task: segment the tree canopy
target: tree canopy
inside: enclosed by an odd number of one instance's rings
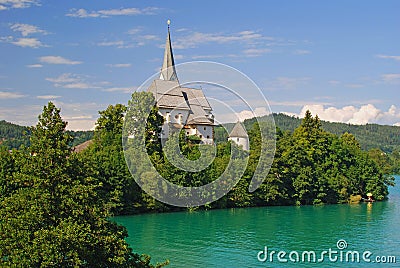
[[[188,160],[196,160],[204,154],[211,159],[211,147],[199,143],[197,139],[181,132],[174,134],[180,142],[177,146],[167,141],[163,147],[158,137],[163,120],[154,104],[152,93],[134,92],[128,107],[120,104],[110,106],[100,113],[92,143],[83,152],[74,153],[71,148],[72,136],[65,130],[67,123],[62,120],[59,109],[51,102],[45,106],[36,126],[27,130],[31,133],[29,146],[10,152],[5,148],[0,148],[0,263],[4,266],[34,266],[133,267],[152,267],[148,256],[135,254],[125,241],[127,234],[126,229],[109,220],[113,215],[160,211],[172,211],[184,209],[161,203],[140,188],[128,170],[128,164],[138,170],[147,171],[139,159],[146,153],[159,174],[172,183],[183,186],[200,186],[212,182],[221,176],[230,164],[232,177],[236,176],[244,163],[248,162],[247,167],[237,183],[229,193],[214,202],[206,204],[204,208],[220,208],[277,205],[300,205],[346,203],[356,196],[365,197],[367,193],[372,193],[375,200],[385,200],[388,194],[388,186],[393,185],[393,178],[388,175],[400,161],[400,152],[397,148],[390,154],[378,149],[365,151],[354,135],[347,132],[337,135],[327,132],[319,118],[307,112],[305,117],[293,131],[287,131],[277,128],[275,157],[269,173],[256,191],[251,193],[248,189],[257,167],[269,164],[260,162],[262,149],[261,129],[272,127],[266,122],[245,122],[250,140],[250,152],[244,151],[233,142],[221,141],[216,145],[215,156],[210,165],[198,172],[190,172],[175,166],[167,156],[168,151],[178,149]],[[146,134],[136,141],[145,145],[144,150],[132,151],[140,158],[125,159],[122,144],[123,131],[128,131],[134,137],[140,133]],[[156,174],[149,172],[139,172],[141,180],[154,181]],[[125,117],[143,121],[139,129],[134,125],[124,124]]]
[[[31,128],[31,145],[28,149],[9,153],[3,150],[0,154],[3,167],[1,175],[0,238],[0,262],[1,266],[24,267],[47,267],[51,266],[68,267],[150,267],[149,257],[136,255],[124,240],[127,235],[126,229],[108,220],[109,211],[104,204],[104,199],[100,198],[98,189],[102,183],[88,174],[84,164],[72,154],[69,144],[72,138],[65,130],[67,123],[61,119],[60,110],[51,102],[44,108],[37,125]]]
[[[247,191],[259,161],[261,146],[260,126],[256,122],[251,125],[248,132],[250,140],[250,153],[243,152],[237,156],[240,162],[249,157],[246,171],[235,187],[225,196],[214,202],[205,206],[207,208],[218,208],[275,205],[300,205],[348,202],[354,196],[365,197],[367,192],[371,192],[376,200],[384,200],[388,195],[387,187],[393,183],[388,171],[383,169],[372,152],[363,151],[354,135],[347,133],[338,136],[325,131],[319,118],[308,112],[300,125],[292,132],[278,129],[275,156],[271,169],[258,190],[253,193]],[[108,185],[105,193],[119,192],[113,200],[118,204],[115,213],[120,214],[140,213],[150,211],[173,211],[179,209],[159,202],[141,190],[127,169],[120,145],[120,136],[113,134],[114,142],[99,140],[88,150],[80,155],[85,157],[84,162],[93,164],[103,186]],[[192,172],[183,170],[172,163],[165,153],[177,149],[167,142],[162,150],[157,136],[162,120],[159,116],[155,107],[145,126],[147,135],[144,141],[147,145],[147,152],[154,166],[162,177],[175,184],[183,186],[201,186],[218,179],[227,167],[232,153],[237,155],[241,150],[233,142],[219,141],[215,158],[209,166],[200,172]],[[200,156],[199,145],[197,140],[180,132],[178,149],[188,160],[197,160]],[[148,105],[154,102],[150,93],[137,92],[132,95],[131,103],[135,103],[128,115],[133,118],[141,118],[144,111],[141,105]],[[148,172],[142,175],[141,179],[151,182],[155,175]],[[110,109],[119,116],[110,121],[120,122],[122,115],[114,109]],[[137,170],[141,170],[140,161],[130,163]],[[119,129],[115,132],[122,133],[122,125],[118,123]],[[102,118],[111,111],[101,112]],[[97,137],[99,132],[110,130],[96,129]],[[260,121],[264,128],[269,123]],[[114,148],[111,153],[110,148]]]

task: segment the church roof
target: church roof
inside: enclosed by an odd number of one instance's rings
[[[248,138],[248,135],[245,129],[242,124],[241,124],[239,120],[235,125],[230,134],[229,133],[229,137],[237,137]]]
[[[175,108],[186,110],[190,110],[190,109],[182,93],[182,89],[177,81],[169,81],[157,79],[152,82],[152,83],[148,89],[149,92],[152,92],[156,100],[158,107],[162,108],[166,108],[177,109]]]
[[[191,124],[214,125],[213,120],[209,118],[210,113],[212,109],[202,90],[198,89],[183,87],[179,84],[177,77],[172,50],[169,27],[168,24],[168,32],[164,55],[164,59],[160,77],[159,79],[154,80],[148,89],[149,92],[152,92],[155,97],[158,108],[189,110],[189,113],[186,124]]]
[[[169,24],[169,20],[168,23],[168,32],[165,47],[164,58],[162,67],[160,77],[161,80],[172,81],[178,81],[177,73],[176,72],[173,54],[170,35]]]
[[[197,89],[189,88],[190,91],[200,104],[201,105],[203,109],[212,111],[212,109],[207,99],[204,94],[204,93],[201,89]]]
[[[86,141],[80,144],[75,146],[74,148],[73,146],[73,151],[77,153],[79,153],[83,151],[89,147],[89,145],[90,145],[95,141],[91,140],[87,140],[89,141]]]

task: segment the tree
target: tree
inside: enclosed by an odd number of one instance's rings
[[[372,149],[368,151],[370,158],[374,160],[378,166],[382,168],[382,172],[385,174],[390,174],[393,168],[392,165],[391,160],[387,153],[386,153],[379,149]]]
[[[30,151],[17,161],[22,166],[9,177],[14,188],[12,192],[1,199],[0,214],[0,265],[16,267],[45,267],[52,266],[65,267],[69,266],[96,267],[150,267],[149,258],[134,254],[124,239],[127,235],[126,229],[108,220],[109,213],[98,197],[95,189],[99,186],[93,178],[87,176],[81,164],[77,159],[71,156],[71,149],[68,145],[72,138],[64,131],[67,123],[61,120],[60,111],[51,101],[44,108],[37,125],[32,128],[31,146]]]
[[[124,213],[127,208],[127,203],[135,201],[130,198],[129,192],[132,187],[136,189],[131,175],[126,165],[121,143],[122,139],[122,131],[124,116],[126,109],[125,105],[119,104],[114,105],[109,105],[106,110],[99,112],[100,116],[96,123],[96,127],[92,144],[85,150],[76,155],[85,166],[87,171],[94,177],[101,186],[96,189],[98,195],[112,212],[117,214]]]

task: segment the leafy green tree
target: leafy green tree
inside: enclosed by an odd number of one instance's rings
[[[284,154],[289,145],[287,143],[291,143],[291,134],[287,132],[284,133],[277,129],[277,136],[276,149],[274,158],[274,162],[273,162],[269,172],[260,188],[255,192],[256,198],[256,204],[261,205],[293,205],[293,201],[291,197],[294,192],[292,185],[292,179],[289,172],[290,167],[285,160]]]
[[[12,179],[12,175],[16,170],[15,162],[12,153],[4,147],[0,147],[0,200],[10,193],[11,191],[12,193],[13,186],[11,183]]]
[[[85,168],[97,181],[100,186],[97,189],[97,193],[103,200],[112,213],[122,214],[129,211],[127,203],[140,202],[133,199],[129,193],[133,189],[139,191],[138,187],[134,183],[131,175],[126,165],[121,143],[122,139],[122,131],[124,115],[126,107],[120,103],[115,105],[109,105],[106,110],[99,112],[100,116],[96,123],[96,127],[92,144],[85,150],[76,155],[85,166]]]
[[[385,174],[389,174],[391,173],[393,168],[392,165],[391,160],[388,154],[379,149],[372,149],[368,151],[368,153],[369,157],[374,160],[379,167],[381,167],[383,173]]]
[[[152,164],[159,167],[163,165],[161,151],[161,145],[159,136],[163,122],[163,117],[159,114],[157,106],[155,106],[155,100],[153,94],[149,92],[134,92],[128,104],[123,131],[123,135],[125,150],[126,162],[136,180],[141,180],[142,182],[153,181],[151,178],[155,176],[154,172],[149,172],[151,168],[148,161],[136,161],[139,159],[145,159],[150,158]],[[143,191],[132,191],[131,195],[139,198],[143,201],[135,206],[143,210],[164,210],[166,206],[153,198]],[[156,190],[164,191],[157,187],[152,187]]]
[[[394,149],[392,153],[389,155],[392,167],[391,172],[393,174],[400,174],[400,147],[395,149]]]
[[[100,201],[95,188],[99,186],[93,178],[86,176],[85,171],[71,154],[71,149],[68,145],[72,138],[64,131],[67,123],[61,120],[60,111],[50,101],[44,108],[37,125],[32,128],[31,146],[29,154],[24,154],[24,160],[15,161],[23,165],[19,170],[8,176],[14,186],[13,192],[1,198],[0,215],[0,266],[23,267],[47,267],[51,266],[64,267],[150,267],[149,258],[134,254],[123,238],[127,237],[126,229],[108,220],[108,211]]]

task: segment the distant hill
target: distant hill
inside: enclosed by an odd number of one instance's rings
[[[0,145],[7,147],[9,149],[18,148],[22,145],[29,146],[29,137],[30,133],[28,127],[22,126],[17,125],[6,121],[1,119],[0,124]]]
[[[362,149],[367,150],[378,148],[388,153],[392,152],[396,148],[400,148],[400,127],[374,124],[358,125],[354,125],[342,123],[336,123],[321,121],[323,129],[333,134],[340,135],[346,132],[353,134],[361,144]],[[28,127],[21,126],[2,120],[0,123],[0,144],[10,149],[15,148],[19,148],[22,144],[29,147],[29,137],[30,133]],[[301,123],[301,119],[283,114],[273,114],[276,126],[283,131],[289,131],[293,132]],[[75,138],[71,146],[75,146],[93,138],[93,131],[68,131]],[[227,123],[223,127],[219,126],[215,128],[215,138],[217,142],[226,141],[229,133],[233,127],[235,123]],[[244,120],[244,124],[248,131],[256,120],[255,118]],[[259,118],[260,121],[266,120],[267,116]]]
[[[337,123],[321,121],[323,129],[333,134],[340,135],[347,132],[353,134],[361,144],[362,149],[367,150],[378,148],[388,153],[392,152],[395,148],[400,148],[400,127],[374,124],[358,125],[354,125],[342,123]],[[283,131],[288,131],[293,132],[301,123],[301,118],[290,116],[283,114],[273,114],[276,126],[280,128]],[[216,127],[215,134],[217,141],[222,141],[227,139],[228,133],[221,127]],[[244,120],[244,125],[248,131],[256,120],[256,118]],[[234,123],[224,124],[228,132],[233,128]],[[269,116],[259,117],[260,122],[264,120]]]
[[[28,146],[30,145],[30,132],[28,127],[24,126],[17,125],[6,121],[1,119],[0,124],[0,146],[4,146],[9,149],[20,148],[21,145]],[[93,131],[68,131],[74,138],[73,143],[72,141],[71,146],[75,146],[93,138]]]

